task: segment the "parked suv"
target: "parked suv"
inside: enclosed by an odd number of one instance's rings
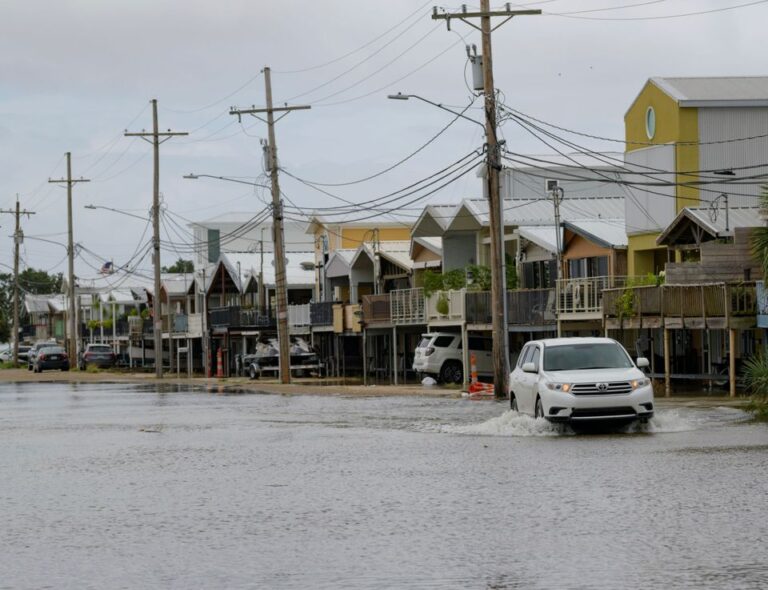
[[[461,334],[444,332],[425,333],[415,350],[413,365],[413,370],[418,373],[433,376],[439,381],[447,383],[462,383],[464,378],[462,341]],[[474,336],[468,336],[468,342],[470,353],[475,355],[478,374],[485,375],[492,375],[493,370],[492,347],[492,339],[488,337]]]
[[[521,352],[516,365],[510,376],[510,403],[511,409],[553,422],[590,423],[602,421],[623,422],[646,421],[654,415],[653,389],[650,381],[640,369],[648,366],[648,359],[640,357],[635,364],[622,345],[610,338],[554,338],[527,342]]]
[[[85,370],[88,365],[93,365],[102,368],[110,368],[115,365],[117,358],[111,347],[105,344],[88,344],[85,349],[81,354],[78,364],[79,370]]]

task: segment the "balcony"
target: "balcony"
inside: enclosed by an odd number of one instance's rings
[[[604,290],[603,303],[606,327],[611,329],[624,328],[653,328],[666,327],[672,329],[703,329],[748,328],[755,325],[758,309],[756,287],[753,281],[734,284],[666,285],[628,287]]]
[[[257,309],[243,309],[239,306],[226,306],[209,309],[209,326],[214,329],[245,327],[264,327],[270,325],[271,318],[259,315]]]
[[[363,304],[362,309],[364,322],[370,327],[394,325],[398,326],[407,325],[422,325],[426,323],[424,294],[422,288],[394,290],[387,294],[371,295],[363,296]]]
[[[561,279],[560,284],[560,295],[557,307],[557,314],[560,321],[601,319],[603,315],[602,294],[605,289],[624,287],[632,283],[640,283],[646,278],[642,277],[635,278],[623,276],[600,276],[594,277]]]
[[[357,333],[362,331],[362,324],[361,320],[362,312],[362,308],[360,304],[350,305],[346,305],[336,302],[333,306],[333,331],[336,333],[350,332]]]
[[[173,332],[177,334],[184,334],[188,337],[194,338],[202,336],[202,314],[177,314],[173,316]]]

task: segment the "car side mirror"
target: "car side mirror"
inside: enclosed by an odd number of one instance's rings
[[[534,363],[532,362],[527,362],[522,365],[522,370],[527,373],[537,373],[537,369]]]
[[[646,368],[650,366],[649,360],[647,358],[643,357],[638,357],[636,363],[637,367],[640,368]]]

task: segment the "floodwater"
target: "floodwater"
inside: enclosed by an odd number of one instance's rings
[[[0,384],[0,589],[179,588],[357,588],[615,589],[620,588],[765,588],[768,584],[768,428],[735,409],[662,409],[647,427],[617,434],[579,435],[507,411],[501,403],[425,398],[359,398],[241,394],[171,388],[160,391],[142,385]]]

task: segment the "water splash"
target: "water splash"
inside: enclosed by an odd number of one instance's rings
[[[465,425],[441,425],[438,431],[448,433],[493,436],[518,436],[522,437],[545,436],[556,436],[573,434],[572,430],[562,425],[553,424],[542,418],[536,419],[509,409],[499,416],[491,418],[481,423]]]

